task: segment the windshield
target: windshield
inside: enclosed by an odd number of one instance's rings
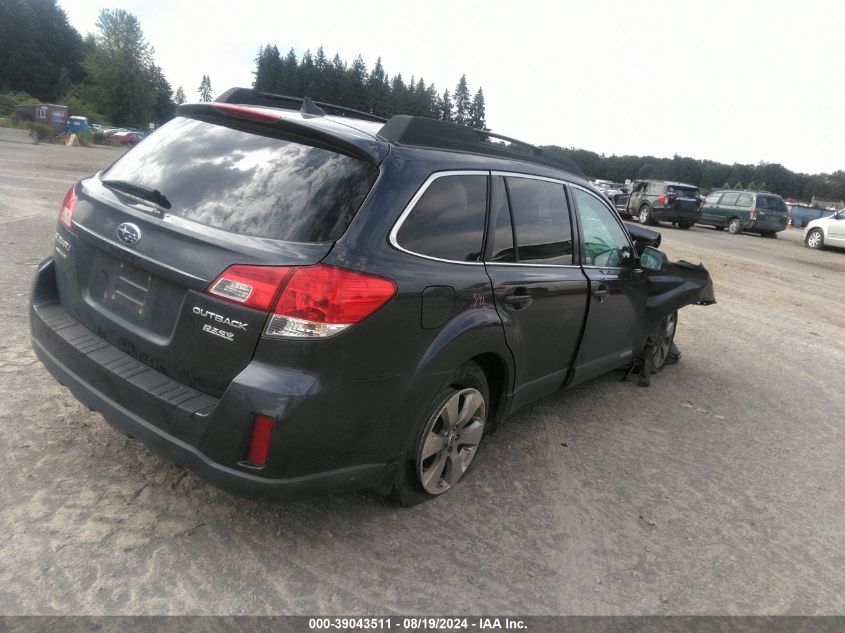
[[[319,242],[335,240],[343,234],[378,176],[378,168],[372,164],[325,149],[256,134],[193,119],[179,117],[167,123],[120,159],[102,175],[102,179],[132,184],[144,190],[160,192],[171,203],[170,214],[233,233],[299,242]]]

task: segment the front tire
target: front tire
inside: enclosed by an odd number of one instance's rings
[[[406,452],[403,466],[390,497],[395,502],[404,507],[415,505],[440,495],[453,488],[465,475],[474,459],[487,429],[487,417],[490,410],[489,401],[489,389],[485,374],[477,364],[470,362],[459,369],[444,388],[434,397],[423,422],[413,438]]]
[[[824,238],[823,231],[817,228],[813,228],[807,235],[806,240],[806,245],[811,248],[817,250],[823,249],[824,245]]]
[[[652,344],[651,364],[653,373],[660,372],[665,366],[671,350],[677,328],[677,323],[678,313],[675,311],[666,317],[660,324],[653,339]]]

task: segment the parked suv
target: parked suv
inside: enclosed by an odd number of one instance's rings
[[[617,209],[624,216],[637,218],[642,224],[656,224],[662,221],[674,223],[681,229],[689,229],[700,219],[701,196],[697,186],[674,182],[653,180],[638,180],[631,183],[629,192],[624,192],[615,196],[614,203]]]
[[[775,237],[776,233],[786,229],[788,221],[788,211],[785,203],[780,196],[768,192],[729,190],[720,190],[705,197],[700,223],[713,226],[720,230],[726,227],[730,233],[737,234],[743,231],[757,232],[765,237]]]
[[[489,142],[492,133],[434,120],[399,115],[387,121],[337,107],[234,88],[214,103],[181,105],[176,116],[105,170],[72,186],[61,205],[53,255],[39,266],[31,298],[31,333],[35,353],[58,380],[114,426],[217,485],[240,493],[280,499],[370,486],[408,504],[444,493],[459,481],[477,454],[484,435],[510,413],[556,390],[633,363],[645,374],[661,369],[669,356],[681,306],[714,302],[711,278],[702,266],[670,262],[654,247],[660,235],[640,230],[634,242],[615,211],[571,163],[548,158],[537,148]]]

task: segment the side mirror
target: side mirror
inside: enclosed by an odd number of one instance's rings
[[[646,246],[640,255],[640,266],[645,270],[656,272],[662,271],[668,263],[668,258],[664,253],[651,246]]]
[[[660,245],[662,237],[660,233],[646,228],[641,225],[635,224],[625,223],[625,227],[634,243],[637,255],[641,255],[645,247],[650,246],[657,248]]]

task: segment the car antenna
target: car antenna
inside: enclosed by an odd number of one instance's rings
[[[305,117],[325,117],[325,111],[314,103],[310,97],[305,96],[300,111]]]

